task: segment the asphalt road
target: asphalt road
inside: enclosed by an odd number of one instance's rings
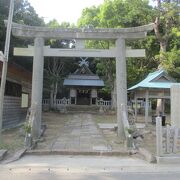
[[[116,157],[94,156],[62,156],[56,155],[52,156],[26,156],[18,161],[8,164],[0,164],[0,180],[61,180],[65,179],[66,180],[94,180],[112,180],[116,179],[121,180],[162,180],[180,180],[180,164],[169,165],[171,164],[164,165],[150,164],[142,160],[134,158],[128,157]]]
[[[30,169],[23,168],[19,168],[15,170],[1,171],[0,178],[2,180],[65,180],[115,180],[179,180],[180,178],[180,172],[172,172],[174,173],[164,172],[157,173],[151,172],[145,173],[141,172],[137,173],[133,172],[110,172],[106,171],[102,172],[85,172],[87,171],[81,172],[71,172],[71,170],[67,170],[67,172],[63,172],[59,169],[44,169],[40,168]]]

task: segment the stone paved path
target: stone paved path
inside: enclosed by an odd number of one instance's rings
[[[56,121],[46,121],[46,122],[48,126],[47,132],[45,132],[45,137],[46,141],[38,144],[38,149],[40,149],[54,151],[86,151],[90,152],[103,151],[111,151],[111,147],[107,142],[104,137],[101,130],[97,127],[96,123],[93,121],[92,116],[91,114],[81,113],[77,114],[71,115],[66,115],[66,119],[68,117],[70,118],[58,123],[58,115],[57,113]]]

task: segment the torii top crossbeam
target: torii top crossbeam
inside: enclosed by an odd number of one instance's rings
[[[43,27],[33,26],[23,25],[15,23],[13,23],[12,26],[12,32],[14,36],[30,38],[37,37],[48,38],[52,38],[73,39],[91,39],[114,40],[119,38],[130,39],[134,39],[143,38],[146,36],[146,32],[153,29],[153,23],[147,25],[129,28],[55,28]]]

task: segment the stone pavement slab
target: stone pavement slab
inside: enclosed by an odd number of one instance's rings
[[[46,121],[47,126],[47,130],[45,133],[45,140],[43,143],[39,143],[37,148],[38,150],[47,151],[52,151],[50,152],[57,151],[57,150],[62,152],[66,151],[68,152],[72,151],[77,152],[108,152],[112,151],[111,145],[109,145],[102,132],[98,127],[96,123],[93,119],[91,114],[83,113],[78,113],[80,114],[67,115],[67,117],[70,117],[65,121],[61,122],[60,115],[59,116],[59,123],[58,120],[58,116],[56,116],[56,123],[55,121],[53,125],[53,120],[49,121]],[[48,137],[50,133],[51,136],[53,131],[57,132],[55,134],[54,132],[54,137]],[[48,142],[46,142],[46,137],[48,140]],[[52,141],[49,140],[52,138]]]
[[[114,130],[117,126],[117,123],[98,123],[99,128],[102,129],[110,129]]]

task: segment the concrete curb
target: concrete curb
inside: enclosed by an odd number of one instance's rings
[[[146,149],[144,148],[139,148],[138,153],[139,154],[143,157],[143,159],[150,163],[155,163],[156,162],[156,158],[157,157],[153,156],[153,154]]]
[[[24,154],[29,155],[85,155],[89,156],[87,155],[102,156],[126,156],[130,155],[130,153],[125,151],[81,151],[67,150],[69,151],[65,150],[52,150],[54,151],[48,150],[29,150]]]
[[[157,156],[156,158],[157,160],[157,164],[180,164],[180,156],[178,155],[172,155],[168,156],[165,156],[161,157]]]
[[[0,161],[3,160],[3,159],[5,156],[7,152],[7,150],[3,149],[1,149],[0,152]]]

